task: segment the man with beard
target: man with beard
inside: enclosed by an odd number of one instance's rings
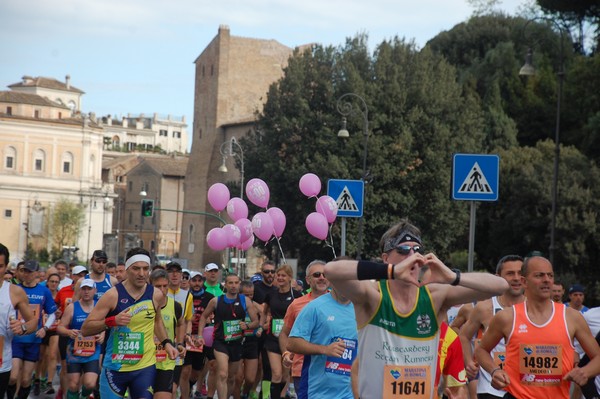
[[[478,399],[489,399],[502,398],[506,392],[493,388],[491,384],[491,376],[484,370],[479,368],[474,359],[471,344],[471,340],[480,328],[486,331],[493,316],[503,309],[524,301],[523,288],[521,281],[521,271],[523,260],[519,255],[507,255],[500,259],[496,268],[496,274],[505,279],[509,284],[509,289],[503,294],[477,303],[466,322],[460,329],[460,337],[463,349],[463,356],[466,367],[467,375],[470,379],[476,379],[479,372],[477,391]],[[504,340],[501,340],[492,352],[497,365],[502,367],[506,356]]]

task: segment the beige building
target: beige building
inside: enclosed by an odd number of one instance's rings
[[[164,255],[169,258],[178,256],[183,214],[177,211],[183,210],[184,200],[184,181],[188,161],[187,157],[171,155],[140,154],[119,157],[105,162],[103,167],[106,178],[114,183],[117,196],[113,213],[113,229],[111,236],[105,237],[107,254],[114,259],[118,256],[122,260],[127,250],[140,244],[154,255]],[[154,213],[152,217],[142,217],[141,200],[154,200]]]
[[[94,250],[102,247],[103,234],[111,230],[110,202],[114,196],[112,185],[102,184],[101,169],[103,134],[102,128],[86,115],[80,114],[82,91],[71,85],[69,75],[64,82],[49,78],[24,76],[21,82],[10,85],[11,91],[0,91],[0,151],[2,164],[0,168],[0,209],[3,227],[0,231],[0,241],[8,247],[13,257],[24,258],[28,245],[33,251],[52,250],[59,234],[52,222],[56,203],[64,199],[82,208],[84,212],[84,221],[72,242],[64,242],[65,246],[79,247],[77,254],[84,261],[89,258]]]
[[[186,154],[188,146],[187,124],[185,118],[168,115],[164,116],[154,113],[151,118],[142,114],[136,116],[128,115],[119,119],[109,115],[99,118],[98,123],[104,128],[104,149],[109,151],[132,152],[139,151],[164,153],[168,154],[175,153]]]
[[[226,160],[228,173],[224,174],[217,171],[223,162],[219,147],[233,137],[239,139],[250,131],[253,125],[255,111],[262,110],[269,86],[283,76],[283,70],[294,50],[275,41],[232,36],[228,27],[221,25],[217,35],[204,50],[195,61],[195,98],[192,148],[186,176],[185,210],[214,213],[207,200],[208,189],[213,183],[239,180],[241,176],[235,167],[232,157]],[[213,252],[206,244],[206,235],[209,230],[219,226],[219,221],[214,218],[198,215],[184,214],[179,257],[188,259],[193,268],[200,268],[209,262],[225,263],[226,252]],[[248,264],[249,272],[256,266]],[[239,192],[234,192],[231,196],[238,196]]]

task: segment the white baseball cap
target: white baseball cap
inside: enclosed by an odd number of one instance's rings
[[[72,275],[77,275],[83,272],[87,272],[87,271],[86,267],[79,265],[74,267],[73,268],[71,272]]]
[[[205,271],[218,270],[219,270],[219,266],[217,264],[213,263],[210,263],[205,266]]]
[[[202,277],[203,277],[202,273],[198,271],[191,271],[190,274],[190,279],[192,279],[199,276]]]
[[[92,288],[96,288],[96,284],[92,279],[86,278],[87,279],[83,279],[80,285],[80,288],[87,287]]]

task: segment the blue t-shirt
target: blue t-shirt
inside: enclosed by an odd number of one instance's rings
[[[94,296],[95,301],[97,301],[102,297],[104,293],[108,291],[112,286],[110,275],[106,274],[105,279],[99,282],[95,281],[96,287],[96,292]],[[86,274],[85,278],[92,279],[93,279],[90,274]]]
[[[38,325],[36,331],[42,328],[43,316],[43,312],[49,315],[57,311],[57,306],[52,296],[51,292],[47,287],[37,284],[33,287],[26,287],[21,284],[19,286],[24,290],[29,300],[30,307],[38,319]],[[41,343],[42,339],[36,337],[35,332],[27,335],[17,335],[12,339],[17,342],[28,343]]]
[[[342,357],[338,358],[328,357],[324,355],[304,355],[300,387],[296,387],[297,399],[314,398],[353,398],[351,387],[350,372],[353,360],[357,358],[358,336],[353,303],[345,305],[339,303],[329,294],[325,294],[308,303],[299,314],[290,333],[290,337],[298,337],[317,345],[328,345],[336,340],[344,340],[346,344],[346,349]]]

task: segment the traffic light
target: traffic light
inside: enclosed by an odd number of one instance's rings
[[[147,217],[152,217],[153,215],[154,200],[148,199],[143,199],[142,202],[141,206],[142,212],[142,216]]]

